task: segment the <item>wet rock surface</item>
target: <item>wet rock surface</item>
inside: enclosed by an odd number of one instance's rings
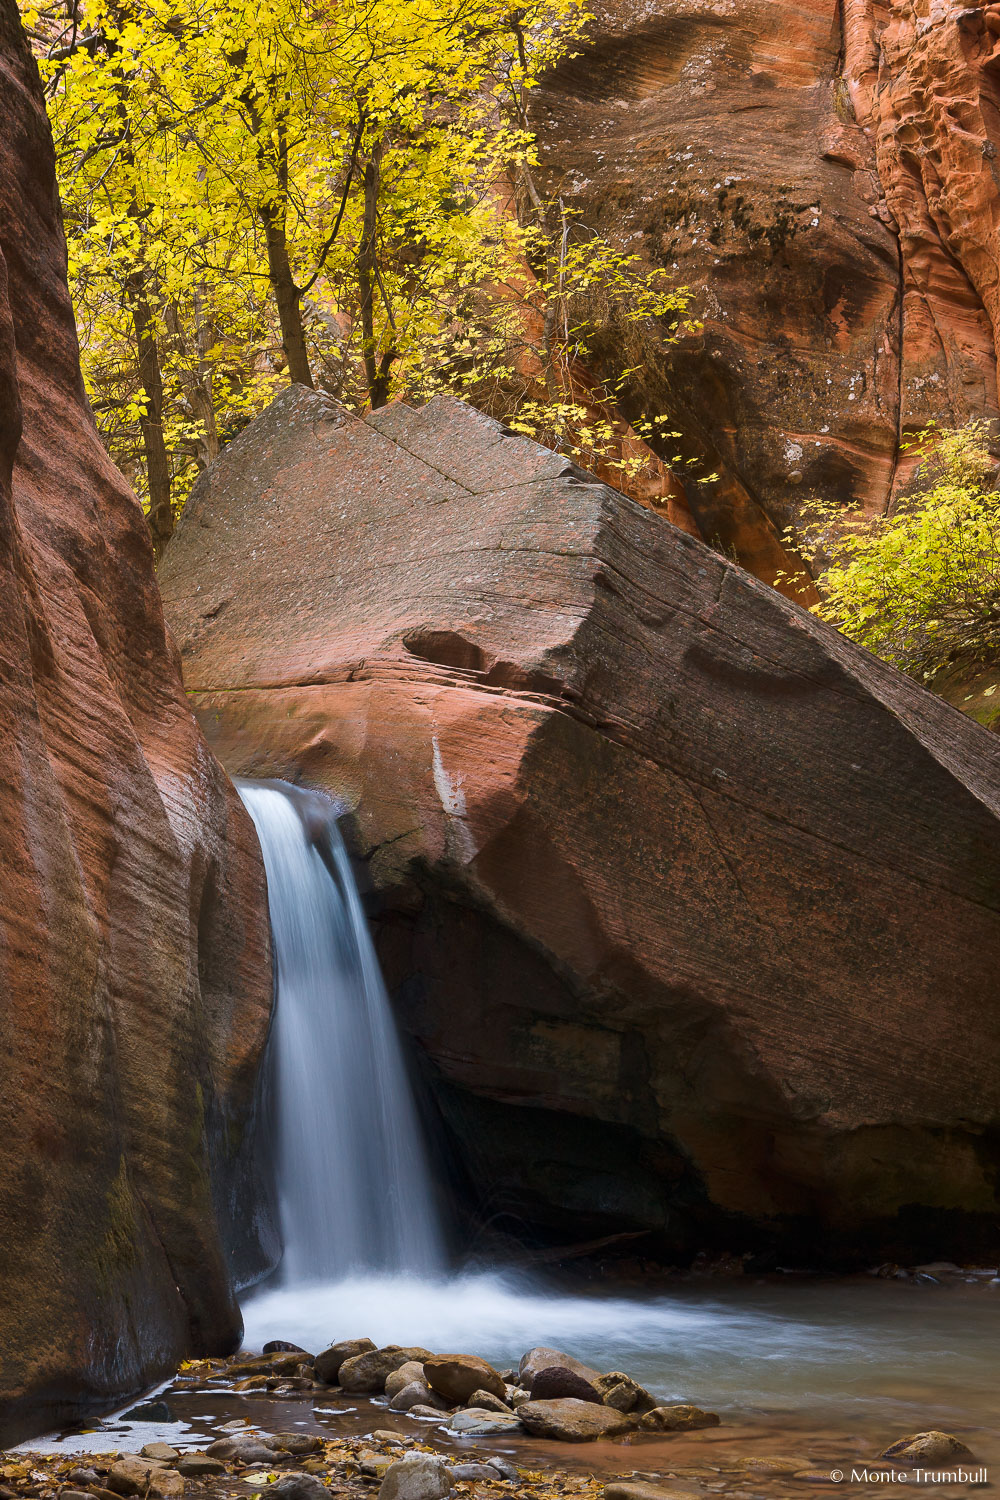
[[[293,389],[234,441],[197,487],[159,574],[194,702],[211,741],[230,770],[323,786],[347,806],[346,833],[372,879],[379,952],[402,1025],[412,1038],[468,1198],[558,1244],[641,1230],[661,1262],[711,1244],[790,1256],[791,1263],[989,1254],[998,1208],[992,1123],[1000,1114],[1000,1031],[994,957],[1000,937],[1000,771],[993,737],[662,519],[458,403],[442,398],[419,411],[392,406],[363,421],[318,394]]]

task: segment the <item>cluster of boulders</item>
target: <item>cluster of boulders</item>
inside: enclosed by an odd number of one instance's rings
[[[341,1341],[314,1355],[284,1343],[267,1345],[262,1355],[230,1366],[237,1391],[282,1394],[333,1387],[349,1395],[387,1397],[390,1410],[444,1423],[454,1432],[475,1435],[523,1432],[569,1442],[616,1436],[638,1429],[662,1433],[688,1431],[719,1424],[719,1416],[688,1404],[663,1405],[624,1371],[602,1373],[557,1350],[540,1346],[527,1351],[516,1370],[498,1371],[484,1359],[468,1354],[435,1354],[421,1346],[379,1346],[365,1338]]]

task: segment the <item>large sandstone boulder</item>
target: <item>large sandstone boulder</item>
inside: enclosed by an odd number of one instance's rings
[[[934,419],[946,423],[997,415],[996,336],[1000,305],[997,175],[1000,123],[996,109],[998,46],[996,5],[955,0],[726,0],[595,0],[590,40],[545,81],[532,106],[543,159],[539,182],[592,224],[693,290],[703,329],[670,350],[653,330],[624,338],[612,327],[595,344],[604,373],[641,366],[632,390],[635,403],[670,415],[685,453],[719,481],[687,485],[687,500],[703,534],[766,580],[783,568],[779,536],[811,495],[877,514],[905,479],[915,455],[902,452],[899,439]]]
[[[146,525],[136,501],[101,449],[82,387],[49,136],[39,83],[11,0],[0,8],[0,827],[0,1054],[0,1212],[3,1296],[0,1300],[0,1443],[129,1396],[169,1372],[183,1355],[226,1352],[237,1345],[241,1326],[231,1284],[233,1250],[246,1270],[254,1255],[247,1181],[251,1090],[269,1015],[271,983],[263,878],[252,827],[189,713],[158,598]]]
[[[160,574],[192,695],[209,738],[232,772],[282,776],[329,789],[349,808],[348,833],[383,898],[377,940],[401,1018],[418,1049],[471,1192],[566,1240],[644,1228],[665,1254],[720,1240],[740,1251],[777,1241],[799,1255],[954,1254],[992,1237],[998,1208],[994,1125],[1000,1115],[1000,766],[994,737],[704,546],[545,451],[446,397],[419,411],[394,406],[362,421],[319,394],[291,389],[233,443],[197,487]]]

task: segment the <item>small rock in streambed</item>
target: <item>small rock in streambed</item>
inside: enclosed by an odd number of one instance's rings
[[[176,1466],[177,1472],[187,1478],[218,1476],[227,1472],[224,1462],[203,1452],[189,1452],[180,1457]]]
[[[88,1488],[92,1486],[100,1486],[102,1482],[101,1477],[95,1469],[90,1467],[78,1467],[68,1472],[66,1476],[67,1481],[82,1488]]]
[[[811,1466],[809,1460],[802,1457],[778,1457],[753,1455],[734,1460],[734,1465],[749,1474],[772,1477],[791,1476]]]
[[[473,1393],[480,1390],[488,1392],[502,1401],[506,1394],[506,1387],[500,1374],[486,1361],[474,1355],[446,1354],[438,1356],[429,1356],[423,1363],[423,1376],[430,1388],[453,1405],[468,1406]]]
[[[426,1384],[423,1372],[423,1363],[419,1361],[407,1361],[397,1369],[390,1373],[385,1382],[384,1389],[385,1395],[391,1399],[408,1386],[414,1383]]]
[[[604,1486],[604,1500],[692,1500],[691,1492],[686,1490],[672,1489],[667,1485],[660,1485],[654,1483],[630,1480],[610,1482]]]
[[[593,1383],[605,1405],[623,1413],[633,1413],[642,1414],[655,1408],[657,1402],[646,1390],[628,1375],[620,1371],[612,1371],[597,1378]]]
[[[380,1486],[378,1500],[446,1500],[452,1491],[453,1485],[450,1467],[445,1460],[435,1455],[414,1453],[395,1460],[387,1470]]]
[[[243,1359],[238,1358],[229,1365],[227,1374],[235,1380],[258,1375],[279,1376],[290,1376],[297,1372],[300,1365],[307,1361],[307,1357],[298,1352],[287,1352],[282,1354],[254,1357]]]
[[[572,1398],[603,1405],[604,1398],[597,1386],[574,1370],[566,1366],[552,1365],[543,1368],[535,1374],[529,1393],[532,1399],[551,1399]]]
[[[429,1351],[413,1347],[386,1346],[382,1348],[364,1352],[344,1360],[339,1369],[338,1378],[342,1391],[354,1394],[375,1394],[384,1392],[386,1382],[389,1376],[408,1362],[431,1358]]]
[[[677,1404],[666,1406],[655,1407],[640,1418],[640,1427],[647,1431],[670,1432],[691,1431],[721,1425],[718,1414],[704,1410],[689,1404]]]
[[[496,1412],[473,1408],[468,1408],[456,1412],[447,1424],[450,1431],[471,1435],[490,1435],[502,1433],[523,1432],[524,1428],[518,1415],[513,1412]],[[416,1409],[411,1409],[412,1416]]]
[[[121,1421],[166,1422],[172,1421],[172,1414],[167,1403],[163,1401],[154,1401],[140,1404],[123,1414]]]
[[[382,1479],[394,1462],[399,1461],[392,1455],[368,1452],[358,1455],[357,1462],[361,1473],[366,1476]]]
[[[158,1460],[162,1463],[169,1464],[174,1462],[181,1457],[180,1451],[170,1445],[163,1442],[154,1442],[144,1445],[140,1451],[141,1457]]]
[[[571,1370],[594,1385],[601,1377],[600,1372],[561,1352],[546,1346],[537,1346],[528,1351],[521,1359],[518,1371],[518,1380],[521,1386],[530,1390],[537,1375],[542,1369],[554,1366]]]
[[[165,1500],[173,1500],[184,1493],[184,1480],[181,1475],[165,1467],[159,1460],[143,1458],[136,1454],[123,1454],[111,1467],[107,1479],[107,1489],[118,1496],[127,1497],[147,1493],[161,1496]]]
[[[513,1464],[497,1456],[493,1456],[485,1460],[487,1467],[494,1469],[501,1479],[512,1482],[518,1481],[520,1477],[518,1468]]]
[[[312,1361],[313,1356],[307,1351],[293,1343],[281,1340],[272,1340],[263,1345],[262,1354],[267,1355],[286,1353],[293,1353],[301,1355]]]
[[[375,1351],[377,1347],[369,1338],[343,1340],[331,1346],[315,1356],[313,1363],[317,1380],[325,1384],[332,1385],[337,1383],[341,1366],[349,1359],[365,1353]]]
[[[952,1435],[936,1430],[931,1430],[900,1438],[879,1454],[879,1458],[888,1458],[909,1463],[934,1463],[955,1458],[973,1460],[973,1454],[965,1445]]]
[[[571,1398],[563,1398],[558,1400],[537,1401],[533,1400],[519,1407],[515,1417],[532,1435],[563,1441],[578,1442],[616,1436],[635,1429],[639,1419],[610,1407]]]
[[[455,1464],[451,1466],[450,1472],[453,1479],[460,1482],[494,1481],[499,1477],[496,1469],[485,1463],[470,1462],[462,1464]]]
[[[326,1485],[316,1476],[305,1472],[295,1472],[285,1475],[268,1486],[266,1493],[269,1500],[298,1500],[330,1500],[330,1492]]]
[[[207,1446],[206,1453],[212,1457],[225,1460],[233,1460],[247,1464],[270,1464],[274,1458],[274,1453],[258,1434],[238,1435],[234,1435],[217,1439]]]
[[[59,1492],[60,1500],[93,1500],[93,1496],[89,1491],[83,1490],[75,1490],[71,1488],[64,1488]],[[14,1491],[7,1491],[8,1494],[13,1495]]]
[[[433,1408],[434,1402],[433,1394],[424,1382],[415,1380],[396,1391],[389,1403],[389,1409],[398,1412],[406,1412],[417,1406],[424,1406]]]
[[[470,1396],[465,1404],[469,1408],[474,1408],[493,1411],[509,1412],[511,1409],[506,1399],[502,1399],[490,1391],[482,1389],[476,1389]]]
[[[316,1454],[322,1450],[322,1442],[319,1437],[304,1433],[284,1432],[269,1435],[265,1441],[266,1446],[297,1456]]]

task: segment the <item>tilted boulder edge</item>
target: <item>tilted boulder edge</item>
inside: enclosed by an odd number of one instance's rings
[[[0,637],[0,822],[0,970],[2,974],[0,1146],[0,1443],[123,1399],[171,1371],[185,1354],[232,1349],[242,1330],[232,1288],[233,1259],[254,1261],[250,1148],[253,1088],[271,1003],[270,955],[262,868],[251,823],[192,719],[162,616],[146,525],[137,502],[100,447],[80,377],[50,139],[39,82],[11,0],[0,0]]]
[[[968,1247],[992,1237],[997,1208],[995,1123],[1000,1115],[1000,1034],[996,958],[1000,927],[1000,747],[994,737],[707,548],[550,453],[447,397],[418,411],[395,405],[361,421],[321,395],[293,388],[232,443],[196,488],[161,571],[166,606],[207,737],[232,772],[284,777],[327,788],[349,806],[349,831],[383,899],[377,942],[403,1025],[417,1042],[459,1160],[482,1198],[566,1239],[628,1228],[651,1230],[666,1249],[776,1243],[825,1257]]]

